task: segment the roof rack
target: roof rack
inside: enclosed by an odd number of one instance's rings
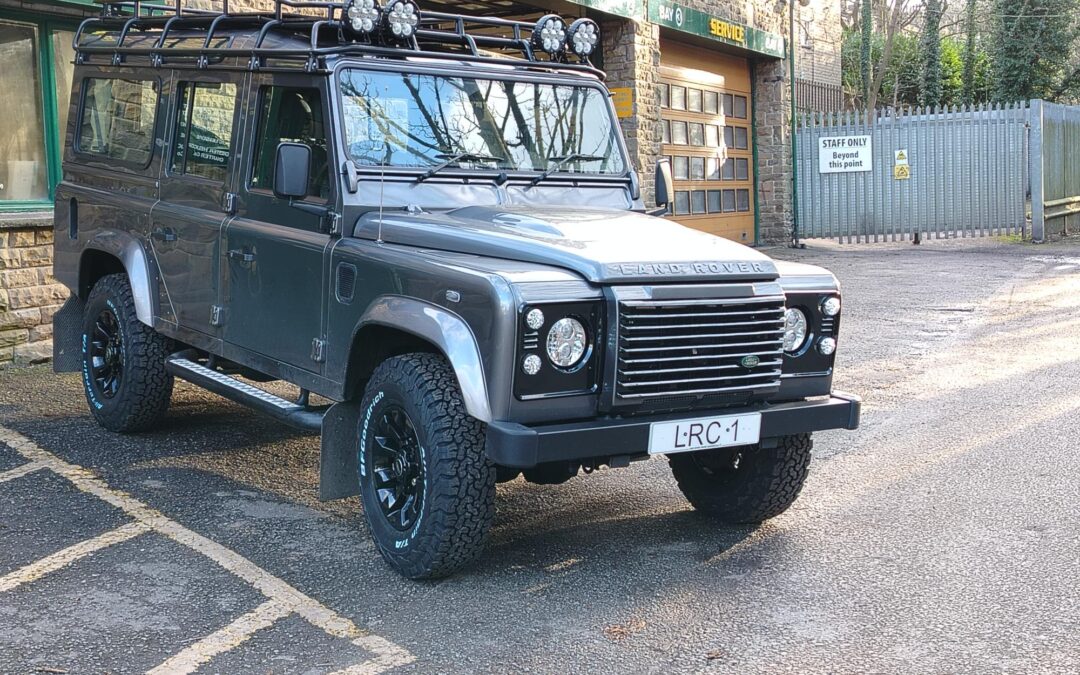
[[[415,34],[407,41],[395,42],[378,30],[364,36],[351,31],[344,19],[350,1],[273,0],[273,12],[229,12],[229,0],[222,0],[222,11],[183,7],[184,0],[166,4],[136,0],[97,0],[102,3],[102,15],[82,21],[72,41],[78,64],[94,63],[93,56],[108,57],[103,62],[118,66],[128,64],[127,57],[146,57],[153,67],[194,61],[195,67],[276,71],[326,71],[326,57],[356,55],[402,58],[421,56],[540,69],[585,72],[603,79],[605,74],[584,58],[572,63],[563,52],[541,59],[531,44],[532,33],[543,20],[531,22],[421,10]],[[253,45],[236,47],[227,31],[248,30],[255,37]],[[190,38],[203,37],[201,46],[168,46],[169,39]],[[282,40],[270,40],[271,36],[291,38],[307,46],[282,46]],[[224,59],[238,59],[229,65]]]

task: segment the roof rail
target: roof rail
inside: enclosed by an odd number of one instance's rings
[[[605,76],[584,57],[573,63],[564,49],[541,59],[534,46],[533,33],[547,17],[534,22],[421,10],[414,34],[406,40],[395,40],[378,28],[368,34],[358,34],[349,27],[346,11],[353,0],[275,0],[267,11],[230,12],[229,0],[222,0],[222,11],[186,7],[183,0],[149,2],[142,0],[102,0],[102,15],[82,21],[72,41],[77,63],[91,63],[94,56],[104,57],[113,65],[125,65],[129,56],[145,58],[156,68],[169,63],[193,63],[198,68],[220,67],[229,69],[325,71],[327,56],[364,55],[394,58],[421,56],[508,65],[525,68],[586,72],[601,78]],[[230,31],[249,30],[255,38],[252,46],[234,47]],[[271,33],[302,40],[307,46],[279,46],[281,41],[268,41]],[[170,46],[170,38],[189,38],[202,37],[201,46]],[[134,46],[130,42],[135,34],[143,38]],[[157,38],[148,46],[146,38]],[[224,61],[229,58],[238,59],[231,64]]]

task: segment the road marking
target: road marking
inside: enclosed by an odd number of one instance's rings
[[[15,479],[44,468],[44,466],[37,462],[28,462],[14,469],[1,473],[0,474],[0,483],[6,482]]]
[[[250,638],[257,632],[270,626],[293,613],[290,609],[278,601],[271,599],[227,625],[171,657],[161,664],[147,672],[147,675],[184,675],[195,672],[199,667],[211,661],[215,656],[228,652]]]
[[[146,525],[137,522],[127,524],[98,536],[78,543],[50,555],[0,578],[0,593],[11,590],[23,584],[34,581],[48,574],[59,570],[95,552],[118,543],[123,542],[150,531]]]
[[[291,613],[295,613],[332,636],[345,639],[376,656],[354,667],[359,672],[372,675],[413,662],[416,658],[405,649],[386,639],[362,630],[349,620],[231,550],[185,527],[128,494],[113,488],[85,468],[66,462],[20,434],[0,425],[0,440],[27,459],[53,471],[70,481],[75,487],[120,509],[147,528],[198,552],[212,560],[231,573],[247,582]]]

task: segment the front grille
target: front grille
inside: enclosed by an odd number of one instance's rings
[[[783,295],[730,300],[624,301],[619,303],[619,344],[616,393],[618,399],[653,401],[668,397],[693,395],[700,397],[733,393],[753,394],[759,390],[774,390],[779,387],[783,356],[782,347],[785,305]],[[758,363],[749,367],[743,365],[745,357],[757,357]]]

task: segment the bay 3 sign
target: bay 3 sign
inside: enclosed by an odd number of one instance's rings
[[[860,136],[840,136],[819,138],[819,173],[863,172],[872,170],[872,141],[869,135]]]

